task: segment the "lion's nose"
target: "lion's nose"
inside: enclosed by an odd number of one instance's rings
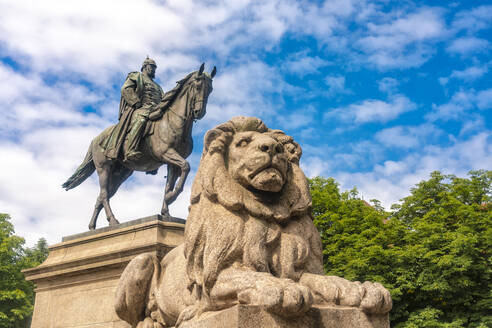
[[[263,152],[267,152],[268,153],[273,154],[281,152],[281,148],[282,148],[280,144],[274,140],[272,139],[268,139],[270,140],[264,140],[258,145],[260,150]]]

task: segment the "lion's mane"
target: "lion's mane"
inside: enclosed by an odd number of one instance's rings
[[[308,257],[313,256],[320,259],[315,261],[314,268],[306,268],[311,271],[321,271],[321,242],[312,222],[311,207],[312,203],[306,178],[298,165],[302,153],[299,145],[281,131],[268,129],[262,121],[256,118],[239,116],[217,126],[206,134],[204,141],[204,148],[197,174],[193,183],[190,209],[185,232],[185,255],[190,288],[197,288],[198,297],[207,297],[221,271],[234,264],[260,272],[270,272],[275,276],[296,279],[306,267]],[[227,169],[228,147],[237,132],[253,131],[267,134],[282,144],[289,160],[289,165],[286,182],[280,192],[275,194],[249,190],[232,178]],[[283,249],[288,251],[278,251],[272,253],[271,249],[281,249],[280,245],[284,245]]]

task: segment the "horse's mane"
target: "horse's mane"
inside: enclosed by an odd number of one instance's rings
[[[170,107],[171,104],[175,101],[177,96],[188,81],[196,72],[192,72],[187,75],[187,76],[180,80],[176,82],[177,84],[174,88],[166,92],[162,100],[163,104],[163,109],[165,110]]]

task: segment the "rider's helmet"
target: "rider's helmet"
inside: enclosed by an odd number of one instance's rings
[[[144,67],[147,65],[152,65],[156,67],[157,67],[156,62],[152,59],[147,56],[147,57],[144,61],[141,68],[141,71],[143,71]]]

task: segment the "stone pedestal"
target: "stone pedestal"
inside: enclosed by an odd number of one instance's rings
[[[180,328],[390,328],[388,314],[382,315],[368,315],[356,308],[328,306],[317,306],[310,309],[305,316],[298,318],[286,318],[272,314],[256,306],[236,305],[234,307],[214,313],[204,314],[197,320],[190,321],[180,326]]]
[[[139,254],[151,252],[161,258],[170,250],[183,242],[184,224],[176,222],[163,222],[158,215],[121,224],[115,227],[108,227],[72,236],[64,237],[62,242],[51,246],[48,258],[38,267],[24,271],[27,280],[32,281],[37,285],[35,305],[31,328],[94,327],[108,327],[129,328],[130,326],[118,318],[114,310],[114,296],[119,277],[129,261]]]

